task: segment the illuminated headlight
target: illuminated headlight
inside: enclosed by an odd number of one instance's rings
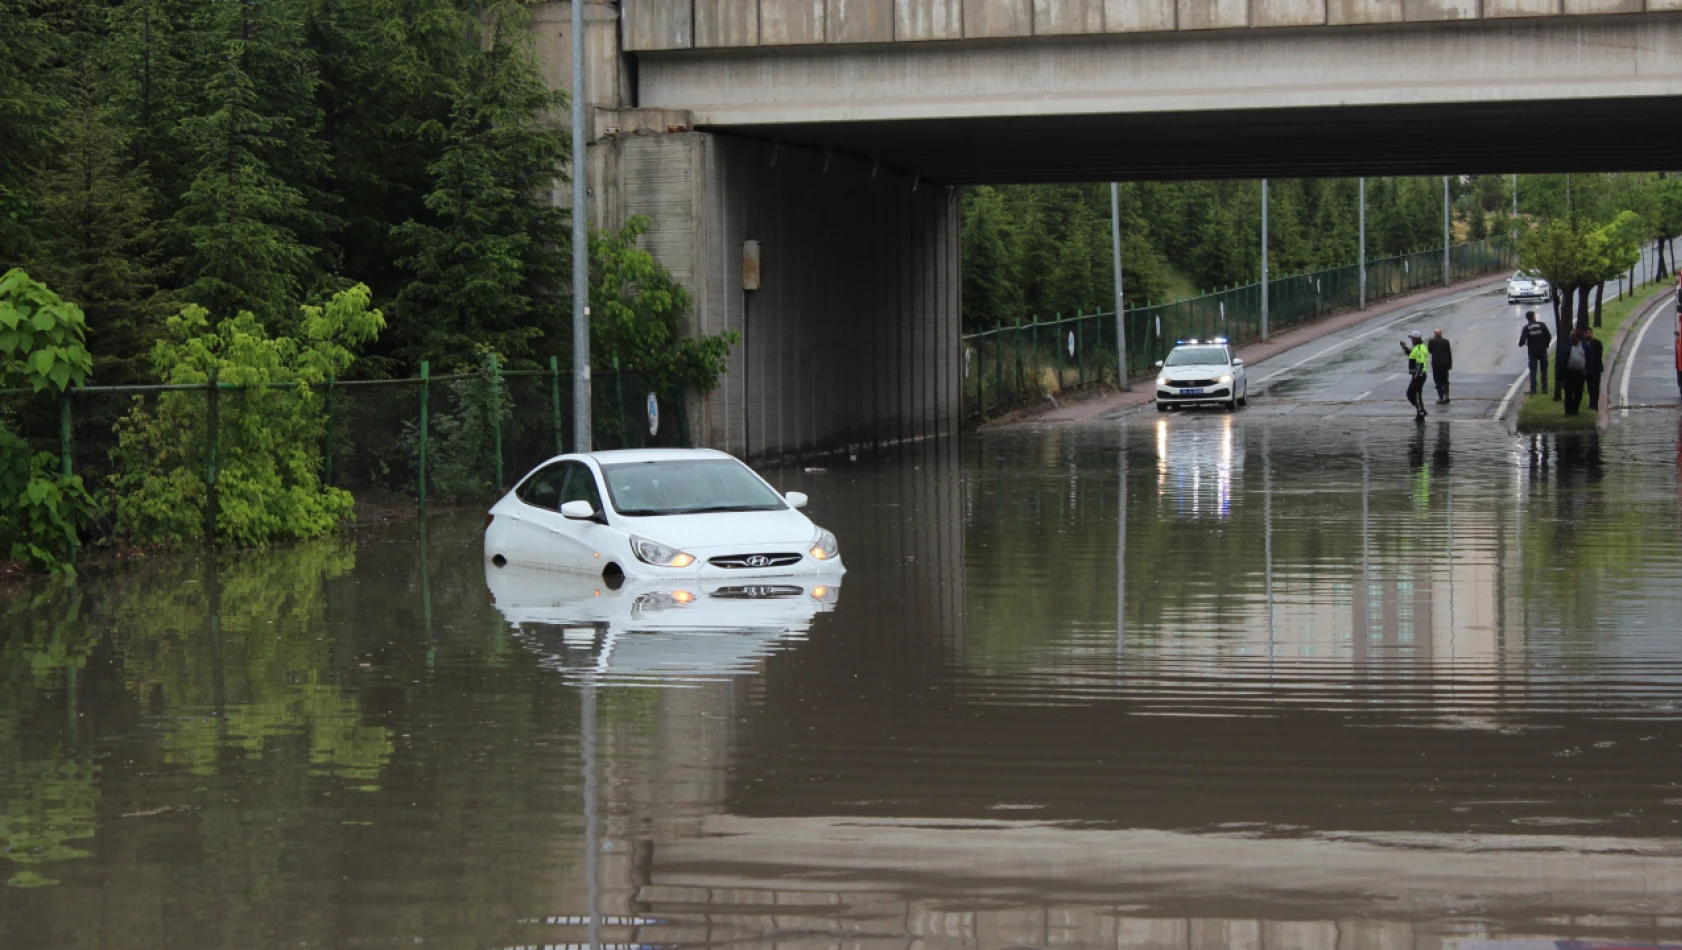
[[[834,535],[827,530],[820,528],[817,536],[807,553],[814,559],[820,561],[827,561],[836,558],[839,552],[838,543]]]
[[[1233,376],[1229,374],[1230,375],[1223,375],[1217,379],[1217,384],[1224,385],[1230,385],[1233,381]]]
[[[643,538],[631,537],[630,542],[633,553],[641,561],[656,566],[678,568],[688,567],[696,561],[694,556]]]
[[[1159,376],[1157,380],[1158,385],[1165,388],[1171,386],[1171,383],[1168,377],[1164,376]]]

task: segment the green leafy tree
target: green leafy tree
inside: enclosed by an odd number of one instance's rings
[[[716,335],[684,335],[682,323],[692,303],[687,293],[649,253],[635,245],[652,222],[636,215],[619,231],[594,233],[591,239],[591,358],[597,368],[616,366],[623,372],[645,375],[664,391],[690,387],[703,393],[713,390],[723,372],[729,348],[740,340],[735,330]]]
[[[94,506],[79,477],[59,472],[51,453],[34,452],[6,418],[0,416],[0,549],[13,559],[39,570],[67,571],[77,545],[79,528],[92,518]],[[86,326],[81,310],[16,268],[0,278],[0,389],[23,387],[41,395],[61,395],[73,385],[80,385],[92,369],[92,359],[85,346]]]
[[[525,13],[518,4],[496,3],[468,25],[483,51],[449,89],[449,115],[422,125],[421,136],[443,142],[442,153],[429,169],[435,183],[424,201],[430,219],[405,221],[394,232],[406,255],[398,261],[414,277],[396,299],[398,356],[410,362],[424,359],[464,366],[481,344],[514,359],[529,358],[544,337],[565,338],[570,309],[563,296],[570,285],[568,211],[536,199],[556,187],[557,170],[568,156],[567,137],[544,118],[564,104],[564,96],[547,89],[536,69]]]
[[[221,398],[216,449],[217,478],[216,537],[234,547],[260,547],[278,541],[322,536],[353,513],[349,493],[320,483],[325,416],[321,395],[311,386],[343,374],[356,357],[357,348],[376,337],[385,324],[381,311],[369,308],[369,289],[361,285],[336,294],[326,307],[302,307],[289,336],[272,336],[249,310],[213,325],[206,310],[194,304],[168,321],[168,335],[154,346],[151,359],[161,383],[205,385],[215,376],[219,384],[240,387]],[[113,478],[118,530],[130,538],[169,544],[191,543],[202,535],[209,495],[203,449],[208,424],[206,395],[201,391],[164,392],[152,408],[138,403],[118,425],[117,474]],[[270,388],[272,383],[296,383],[292,388]]]

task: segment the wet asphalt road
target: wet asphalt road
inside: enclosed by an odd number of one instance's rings
[[[1454,346],[1450,405],[1437,405],[1434,386],[1428,382],[1425,391],[1430,415],[1452,419],[1487,419],[1494,416],[1526,367],[1525,352],[1517,345],[1526,310],[1532,310],[1552,329],[1552,311],[1546,303],[1507,304],[1505,284],[1446,296],[1417,307],[1373,319],[1247,367],[1251,397],[1246,414],[1324,417],[1391,417],[1411,421],[1414,411],[1404,398],[1408,380],[1405,354],[1399,345],[1415,329],[1428,338],[1439,328]],[[1647,333],[1640,349],[1635,351],[1636,369],[1630,391],[1631,404],[1674,406],[1678,403],[1669,331],[1662,325]],[[1613,377],[1613,405],[1620,404],[1621,370]],[[1612,282],[1605,289],[1605,304],[1613,302],[1621,290]],[[1644,266],[1654,266],[1650,249]],[[1524,387],[1513,398],[1523,398]]]

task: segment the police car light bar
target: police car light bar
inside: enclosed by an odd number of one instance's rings
[[[1217,344],[1224,344],[1228,343],[1228,339],[1224,337],[1216,337],[1210,341]]]

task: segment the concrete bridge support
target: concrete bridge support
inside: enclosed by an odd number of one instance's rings
[[[793,457],[818,451],[881,446],[954,432],[959,424],[960,259],[957,196],[948,188],[852,157],[693,130],[693,116],[683,109],[634,108],[634,71],[620,52],[616,4],[591,1],[586,10],[587,99],[592,106],[588,150],[591,228],[618,227],[635,214],[653,221],[641,244],[692,293],[688,331],[697,335],[736,331],[742,339],[731,351],[727,373],[713,393],[693,396],[688,413],[695,442],[758,459]],[[545,74],[560,89],[570,85],[569,3],[551,2],[535,7],[533,21]],[[762,282],[758,291],[742,290],[743,244],[750,239],[761,246]],[[565,204],[567,188],[558,188],[554,199]]]
[[[821,450],[888,444],[942,435],[958,425],[959,215],[953,192],[851,159],[706,133],[620,134],[599,141],[604,220],[614,224],[640,213],[654,220],[644,244],[695,296],[689,331],[700,335],[734,331],[741,335],[719,388],[690,407],[696,441],[754,458],[784,458]],[[753,239],[761,248],[761,289],[743,290],[743,246]]]

